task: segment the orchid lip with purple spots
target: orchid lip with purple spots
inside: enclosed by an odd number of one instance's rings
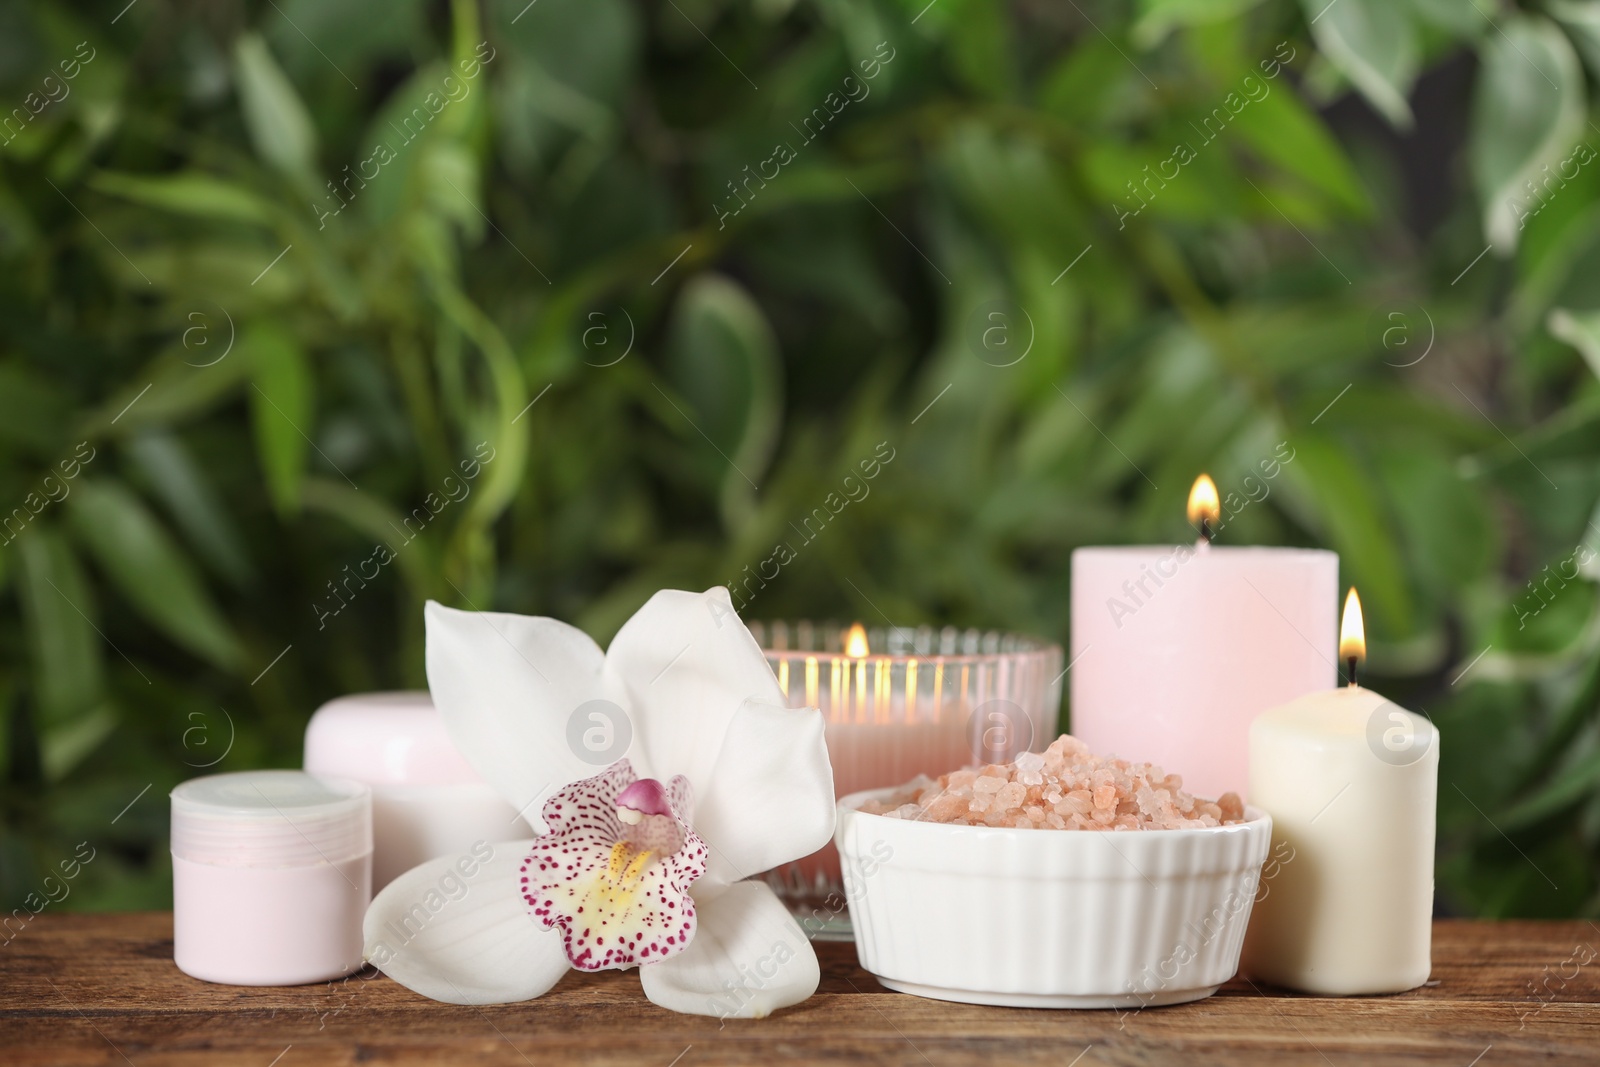
[[[688,825],[689,781],[680,774],[664,786],[655,779],[636,779],[629,761],[623,758],[600,775],[567,785],[544,805],[543,818],[551,830],[536,840],[521,868],[521,894],[534,916],[548,929],[560,928],[569,962],[576,969],[590,971],[629,967],[670,957],[686,949],[695,932],[696,914],[689,888],[706,870],[707,847]]]

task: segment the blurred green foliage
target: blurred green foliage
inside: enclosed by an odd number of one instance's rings
[[[145,2],[127,8],[21,2],[0,7],[0,626],[1,904],[16,907],[85,839],[98,849],[59,907],[165,906],[165,791],[194,773],[296,763],[309,712],[338,692],[422,684],[421,602],[559,615],[605,639],[653,589],[732,583],[749,618],[794,615],[1001,626],[1067,638],[1069,553],[1077,544],[1181,539],[1187,486],[1205,468],[1231,500],[1223,543],[1325,544],[1366,598],[1375,685],[1441,724],[1440,889],[1446,909],[1489,916],[1600,911],[1600,635],[1591,558],[1600,538],[1600,172],[1586,84],[1600,62],[1600,2],[1469,0],[1083,0],[1069,4],[980,0],[600,0]],[[883,442],[894,458],[812,542],[797,529]],[[1295,458],[1267,485],[1249,476],[1287,440]]]

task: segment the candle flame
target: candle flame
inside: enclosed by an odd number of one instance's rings
[[[1341,660],[1349,660],[1364,661],[1366,657],[1366,643],[1362,608],[1355,588],[1351,587],[1348,593],[1343,612],[1340,631],[1339,654]]]
[[[849,657],[855,659],[866,657],[870,650],[866,631],[861,623],[857,622],[852,624],[847,633],[845,640],[845,654]]]
[[[1217,489],[1215,484],[1208,474],[1202,473],[1194,482],[1187,501],[1187,518],[1191,525],[1198,525],[1203,521],[1214,523],[1220,518],[1220,503]]]

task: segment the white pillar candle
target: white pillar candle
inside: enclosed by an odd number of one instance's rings
[[[1272,984],[1323,995],[1379,994],[1411,990],[1427,981],[1431,968],[1431,930],[1439,734],[1429,721],[1364,688],[1351,686],[1310,694],[1258,716],[1250,730],[1250,800],[1273,816],[1273,859],[1250,920],[1243,959],[1244,972]]]
[[[1202,542],[1198,545],[1079,548],[1072,557],[1070,684],[1072,732],[1097,752],[1158,765],[1183,777],[1185,790],[1210,798],[1247,789],[1249,724],[1257,714],[1308,692],[1331,689],[1337,678],[1334,629],[1338,600],[1338,556],[1330,551],[1263,547],[1221,547]]]

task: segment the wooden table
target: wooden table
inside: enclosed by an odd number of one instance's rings
[[[727,1021],[668,1013],[645,1000],[632,973],[570,974],[544,998],[523,1004],[478,1009],[427,1002],[382,976],[291,988],[225,987],[194,981],[174,968],[170,914],[55,915],[42,913],[0,950],[0,1062],[9,1065],[233,1065],[291,1067],[316,1063],[546,1065],[578,1062],[676,1067],[821,1062],[927,1065],[1036,1064],[1052,1067],[1171,1064],[1201,1067],[1439,1064],[1457,1067],[1600,1063],[1600,927],[1587,922],[1437,922],[1432,983],[1411,993],[1380,998],[1334,999],[1297,996],[1236,980],[1209,1000],[1137,1013],[990,1008],[938,1002],[886,991],[859,967],[851,945],[819,944],[824,977],[816,997],[763,1021]]]

